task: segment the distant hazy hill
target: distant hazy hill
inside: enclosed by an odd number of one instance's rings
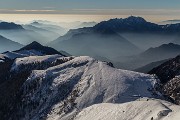
[[[23,27],[20,25],[15,24],[15,23],[1,22],[0,23],[0,30],[23,30]]]
[[[50,30],[52,29],[49,29],[49,30],[39,27],[38,27],[31,25],[23,25],[23,28],[27,29],[25,30],[30,30],[35,32],[43,36],[44,38],[45,36],[44,41],[49,42],[57,38],[62,34],[57,32],[59,31],[54,32]]]
[[[0,53],[10,50],[11,51],[16,50],[22,47],[24,45],[21,45],[21,44],[8,39],[0,35]]]
[[[168,57],[172,57],[178,55],[180,52],[180,45],[171,43],[167,44],[164,44],[158,47],[152,48],[151,48],[140,54],[141,57],[146,57],[144,58],[148,57],[152,57],[150,58],[154,59],[152,58],[157,59],[155,58],[159,59],[158,58],[160,59]]]
[[[88,28],[85,29],[88,31],[84,31],[80,32],[84,29],[79,29],[80,31],[71,31],[65,36],[59,38],[55,41],[50,43],[49,45],[57,49],[58,50],[63,50],[73,55],[88,55],[94,57],[99,56],[108,58],[108,59],[117,55],[122,55],[138,53],[140,52],[140,49],[121,36],[119,35],[115,32],[110,30],[104,31],[100,33],[96,32],[91,31],[93,30],[88,30]]]
[[[158,66],[167,61],[169,60],[167,59],[165,60],[163,60],[155,62],[150,63],[142,67],[135,69],[134,71],[145,73],[147,73],[154,68]]]
[[[130,42],[125,38],[121,36],[118,32],[122,29],[124,30],[124,27],[127,28],[131,29],[133,27],[132,26],[136,26],[136,29],[133,29],[136,31],[141,28],[144,27],[144,29],[151,30],[156,28],[161,29],[158,27],[159,26],[152,23],[147,22],[142,18],[130,17],[126,19],[115,19],[99,23],[93,27],[76,29],[75,30],[71,30],[65,35],[57,39],[49,44],[51,46],[59,50],[63,50],[73,55],[83,55],[98,56],[105,57],[109,59],[114,58],[112,57],[131,55],[136,54],[140,52],[140,49],[135,45]],[[128,27],[126,26],[130,24],[131,26]],[[122,25],[125,25],[123,28]],[[150,28],[149,26],[151,26],[151,29]]]
[[[32,25],[36,27],[41,28],[46,30],[51,31],[57,34],[58,34],[60,35],[58,36],[63,35],[68,31],[66,29],[60,26],[52,24],[48,23],[50,24],[46,23],[40,22],[35,21],[30,24],[31,25]]]
[[[0,34],[5,37],[21,44],[25,45],[30,43],[34,41],[41,42],[39,43],[43,44],[47,43],[46,38],[46,37],[32,30],[26,29],[22,27],[22,26],[18,24],[5,22],[1,22],[0,25]]]
[[[156,61],[159,61],[167,59],[172,58],[180,54],[180,45],[175,44],[171,43],[167,44],[164,44],[158,47],[152,48],[149,49],[144,52],[143,52],[140,54],[135,56],[123,57],[125,58],[119,57],[118,56],[117,61],[119,61],[119,63],[114,64],[117,65],[118,68],[131,69],[131,70],[138,69],[138,68],[146,65]]]

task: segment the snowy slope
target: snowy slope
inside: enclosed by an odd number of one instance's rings
[[[66,120],[72,118],[82,109],[97,103],[123,103],[133,101],[138,99],[141,97],[153,97],[151,91],[149,91],[153,86],[156,81],[152,76],[145,74],[112,68],[104,62],[98,61],[92,58],[84,56],[80,56],[82,57],[77,57],[62,64],[49,68],[45,70],[34,70],[24,84],[22,88],[22,99],[23,101],[21,110],[25,111],[25,119],[41,119],[39,118],[48,119],[57,119]]]
[[[94,105],[87,108],[83,110],[76,116],[75,120],[180,120],[180,106],[174,105],[171,103],[166,102],[161,100],[146,100],[142,101],[136,101],[120,104],[105,103],[99,104]]]
[[[34,56],[41,56],[46,55],[40,52],[41,51],[33,50],[22,50],[20,51],[10,52],[10,51],[3,53],[3,55],[10,59],[23,58],[23,57]]]

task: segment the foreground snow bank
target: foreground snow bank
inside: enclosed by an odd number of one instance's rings
[[[148,100],[143,101],[136,101],[120,104],[105,103],[94,105],[83,110],[76,116],[75,120],[161,120],[180,120],[180,106],[174,105],[170,103],[160,100]]]

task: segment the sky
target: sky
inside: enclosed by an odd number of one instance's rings
[[[170,19],[180,19],[180,0],[0,0],[0,19],[2,20],[13,21],[26,21],[34,19],[46,19],[54,21],[70,21],[68,22],[75,21],[99,21],[108,19],[116,17],[125,17],[130,15],[141,16],[146,18],[146,19],[150,21],[157,22]]]

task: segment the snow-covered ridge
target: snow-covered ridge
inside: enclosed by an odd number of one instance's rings
[[[62,64],[49,68],[45,70],[34,70],[24,84],[22,88],[23,94],[23,103],[22,107],[23,111],[30,111],[25,113],[26,114],[25,119],[39,119],[41,115],[41,117],[47,119],[68,119],[73,118],[82,109],[97,103],[123,103],[133,101],[138,99],[142,97],[153,97],[151,90],[155,81],[154,77],[149,75],[130,71],[113,68],[109,66],[106,62],[102,62],[86,56],[80,56],[82,57],[77,57]],[[28,103],[33,103],[33,111],[31,104]]]
[[[52,63],[56,61],[56,60],[61,58],[63,56],[59,55],[47,55],[43,56],[32,56],[20,58],[17,58],[14,62],[12,66],[11,71],[18,71],[20,66],[23,65],[25,66],[29,64],[37,63],[48,62]]]
[[[0,63],[3,63],[5,59],[5,55],[1,54],[0,55]]]
[[[160,100],[146,100],[142,101],[136,101],[120,104],[104,103],[91,106],[83,110],[76,116],[75,120],[179,120],[180,118],[179,113],[180,115],[180,106],[174,105],[171,103]]]
[[[10,51],[3,53],[4,56],[8,58],[13,60],[13,59],[26,57],[31,56],[40,56],[45,55],[40,52],[35,50],[21,50],[23,51],[14,52],[10,52]]]
[[[5,55],[1,54],[0,55],[0,59],[5,59]]]
[[[8,51],[8,52],[2,54],[4,55],[8,58],[10,59],[14,59],[18,58],[27,57],[29,55],[21,54],[16,52],[12,52]]]

